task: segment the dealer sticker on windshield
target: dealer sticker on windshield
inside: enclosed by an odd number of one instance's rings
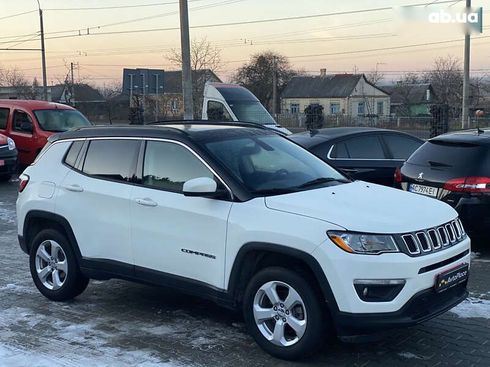
[[[435,288],[435,292],[441,292],[451,287],[464,282],[468,279],[469,268],[469,264],[463,264],[455,268],[451,269],[443,273],[437,275],[436,279]]]
[[[409,191],[415,193],[432,197],[437,197],[437,188],[423,185],[415,184],[410,184],[409,187]]]

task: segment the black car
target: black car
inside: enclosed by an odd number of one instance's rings
[[[17,164],[17,158],[18,154],[13,140],[9,138],[4,135],[0,134],[0,181],[4,181],[9,179],[12,174],[16,172]]]
[[[469,130],[442,135],[429,140],[416,151],[401,168],[398,180],[402,188],[409,191],[433,197],[443,201],[455,208],[458,213],[466,231],[476,243],[490,239],[490,129],[484,130]],[[443,243],[447,241],[443,230],[440,236]],[[446,235],[451,238],[452,234],[450,232]]]
[[[340,170],[355,180],[361,180],[389,186],[394,186],[394,173],[414,151],[422,145],[424,141],[411,135],[401,132],[386,129],[357,127],[342,127],[340,128],[328,128],[291,135],[289,138],[307,149],[331,165]]]

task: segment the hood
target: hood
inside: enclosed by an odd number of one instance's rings
[[[416,231],[439,225],[458,217],[456,211],[443,202],[430,198],[396,189],[360,181],[352,182],[352,183],[289,194],[269,197],[264,198],[267,208],[314,218],[332,223],[351,231],[371,233],[402,233]]]

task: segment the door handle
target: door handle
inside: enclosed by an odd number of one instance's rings
[[[343,171],[347,173],[356,173],[360,171],[357,169],[345,168],[341,168],[341,171]]]
[[[144,206],[152,207],[156,207],[158,204],[154,201],[149,198],[136,198],[135,201],[138,204]]]
[[[65,189],[72,192],[82,192],[84,191],[82,187],[76,184],[74,184],[70,185],[64,186],[64,190]]]

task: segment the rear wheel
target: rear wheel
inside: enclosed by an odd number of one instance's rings
[[[292,360],[307,356],[317,351],[325,340],[326,331],[328,327],[325,316],[319,300],[313,289],[305,278],[294,272],[283,268],[271,267],[261,271],[252,278],[245,292],[243,309],[245,321],[249,331],[261,348],[275,357]]]
[[[41,293],[46,297],[55,301],[64,301],[72,299],[82,293],[88,285],[89,279],[83,276],[79,269],[74,252],[68,241],[64,235],[57,231],[52,229],[47,229],[42,231],[33,239],[30,251],[30,267],[31,275],[36,286]]]

